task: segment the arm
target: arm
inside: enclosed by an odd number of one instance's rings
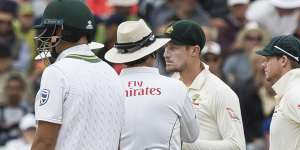
[[[55,148],[56,143],[60,127],[60,125],[58,124],[51,123],[43,121],[39,121],[38,124],[38,126],[36,134],[31,150],[54,150]]]
[[[224,91],[215,94],[215,115],[217,123],[220,133],[223,138],[223,140],[217,141],[201,141],[204,147],[205,145],[210,147],[210,150],[244,150],[246,149],[244,133],[240,108],[239,100],[238,98],[233,91],[228,90],[224,90]]]
[[[35,117],[38,122],[37,132],[33,143],[32,150],[54,150],[59,132],[60,127],[62,123],[63,110],[63,106],[64,98],[66,97],[67,89],[66,81],[64,77],[63,73],[56,68],[52,66],[45,68],[42,76],[40,89],[36,96],[35,105]]]
[[[188,144],[183,146],[183,150],[191,149],[196,150],[244,150],[246,149],[242,121],[240,110],[239,102],[237,96],[231,92],[221,91],[222,94],[216,93],[214,94],[215,96],[213,100],[213,107],[211,111],[212,111],[217,123],[220,134],[221,134],[222,140],[198,140],[194,143],[191,145]]]

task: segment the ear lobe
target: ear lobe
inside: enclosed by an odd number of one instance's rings
[[[199,56],[200,52],[200,47],[198,46],[193,46],[192,52],[192,56]]]
[[[288,61],[289,61],[288,57],[284,55],[285,56],[280,57],[282,58],[280,61],[283,67],[286,67],[284,66],[288,65]]]
[[[51,39],[51,43],[56,43],[58,38],[60,37],[58,36],[52,36]]]

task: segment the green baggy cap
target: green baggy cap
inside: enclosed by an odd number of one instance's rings
[[[178,45],[199,45],[201,49],[204,47],[206,39],[203,31],[199,24],[193,21],[189,20],[181,20],[174,23],[166,29],[165,34],[167,37],[171,38],[171,42]]]
[[[267,56],[273,56],[286,55],[290,57],[299,63],[300,61],[299,59],[300,55],[300,42],[297,38],[292,35],[287,35],[285,36],[278,36],[271,39],[271,40],[263,50],[260,50],[256,52],[258,55]]]

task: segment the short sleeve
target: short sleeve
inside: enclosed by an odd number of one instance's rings
[[[67,87],[66,80],[64,75],[57,67],[53,66],[48,66],[44,71],[42,76],[40,88],[36,96],[35,102],[35,106],[36,120],[45,121],[58,124],[62,124],[63,105],[64,101],[67,91]]]

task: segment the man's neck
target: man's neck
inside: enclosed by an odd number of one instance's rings
[[[79,42],[73,43],[62,41],[61,42],[57,47],[57,51],[56,49],[57,53],[59,53],[60,55],[61,52],[69,48],[83,44],[87,44],[87,41],[80,39],[82,40],[77,41]]]
[[[181,73],[180,71],[180,78],[187,87],[188,87],[192,84],[194,80],[198,75],[204,68],[204,66],[199,60],[199,63],[197,63],[194,65],[187,66]]]
[[[273,85],[279,80],[288,72],[293,69],[289,67],[290,68],[285,68],[281,70],[281,74],[273,80],[269,82],[273,83],[271,84]]]

